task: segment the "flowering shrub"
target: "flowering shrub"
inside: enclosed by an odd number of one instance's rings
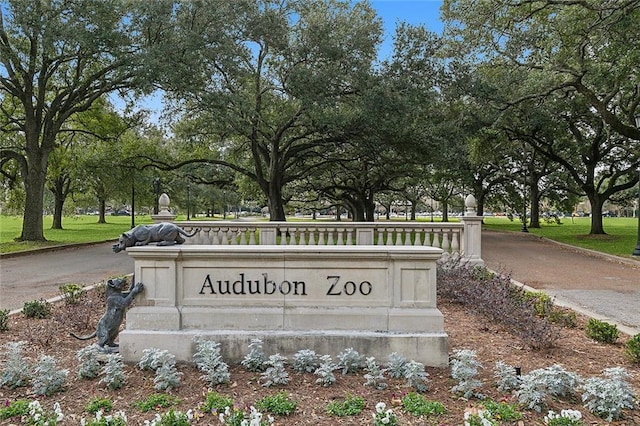
[[[225,408],[224,412],[219,414],[219,420],[221,424],[232,426],[265,426],[273,423],[275,418],[268,416],[266,420],[263,420],[263,416],[254,406],[250,406],[248,413],[236,407],[232,408],[228,407]]]
[[[464,426],[497,426],[498,422],[494,419],[489,411],[483,408],[470,407],[465,410],[464,417]]]
[[[178,411],[171,410],[163,415],[156,413],[154,418],[150,421],[145,421],[144,424],[146,426],[185,426],[189,425],[193,417],[192,411],[190,410],[185,413]]]
[[[29,403],[28,407],[29,411],[27,415],[22,417],[23,423],[32,426],[54,426],[63,420],[64,416],[60,406],[56,401],[53,406],[53,411],[45,411],[38,400],[36,400]]]
[[[546,425],[553,426],[582,426],[583,422],[581,421],[582,415],[580,411],[574,410],[562,410],[559,415],[553,411],[549,411],[547,415],[543,418]]]
[[[127,425],[127,418],[124,412],[120,411],[112,415],[104,415],[103,410],[98,410],[95,414],[95,418],[87,420],[83,417],[80,422],[81,426],[123,426]]]
[[[384,425],[393,426],[397,425],[397,418],[392,409],[386,409],[386,404],[380,401],[375,407],[375,413],[373,413],[373,422],[374,426],[382,426]]]

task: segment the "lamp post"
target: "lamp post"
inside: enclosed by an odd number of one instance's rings
[[[637,218],[638,216],[637,242],[636,246],[632,253],[633,256],[640,256],[640,170],[639,168],[638,197],[638,201]],[[636,127],[640,129],[640,113],[635,115],[635,121]]]
[[[186,220],[189,221],[190,219],[190,182],[187,182],[187,216]]]
[[[526,189],[527,181],[527,172],[526,163],[524,169],[523,202],[523,209],[522,220],[523,224],[522,227],[521,232],[525,233],[529,232],[527,228],[527,193]],[[525,150],[525,158],[526,156],[526,148]]]
[[[153,186],[155,198],[154,207],[154,214],[158,215],[159,211],[159,206],[160,186],[160,179],[161,178],[157,177],[153,180]]]

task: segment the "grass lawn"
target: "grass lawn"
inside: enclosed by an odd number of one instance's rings
[[[52,216],[44,216],[44,235],[48,242],[15,242],[15,238],[19,237],[22,229],[22,217],[1,215],[0,220],[0,253],[12,252],[39,248],[63,244],[106,241],[117,239],[121,233],[131,229],[131,216],[106,216],[106,224],[98,224],[98,216],[89,216],[63,217],[62,230],[56,229],[51,229],[52,223]],[[135,224],[152,223],[150,216],[138,216]]]
[[[588,235],[590,230],[590,218],[586,217],[570,218],[561,218],[562,225],[548,224],[541,219],[541,228],[528,228],[530,233],[553,240],[575,246],[624,257],[633,258],[631,254],[636,246],[638,233],[638,218],[603,218],[603,224],[606,235]],[[523,224],[516,219],[510,221],[505,217],[485,217],[484,224],[485,229],[520,232]]]

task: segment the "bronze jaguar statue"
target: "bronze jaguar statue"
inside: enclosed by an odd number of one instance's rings
[[[183,236],[190,237],[194,236],[199,230],[194,230],[192,234],[186,232],[175,224],[167,222],[148,225],[139,225],[124,233],[119,238],[118,243],[113,245],[112,248],[115,253],[125,250],[129,247],[146,245],[150,243],[156,242],[158,246],[164,246],[176,244],[181,244],[185,242]]]
[[[136,295],[143,291],[143,284],[139,282],[134,285],[129,292],[121,292],[127,282],[126,278],[108,279],[106,286],[106,311],[98,322],[96,329],[92,334],[85,336],[79,336],[71,332],[71,336],[81,340],[86,340],[97,337],[97,345],[105,351],[110,352],[114,352],[118,346],[115,341],[119,333],[120,329],[126,310],[133,301]]]

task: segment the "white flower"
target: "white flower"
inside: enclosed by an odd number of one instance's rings
[[[380,413],[384,412],[385,408],[386,408],[386,404],[383,402],[378,402],[375,407],[377,412]]]

